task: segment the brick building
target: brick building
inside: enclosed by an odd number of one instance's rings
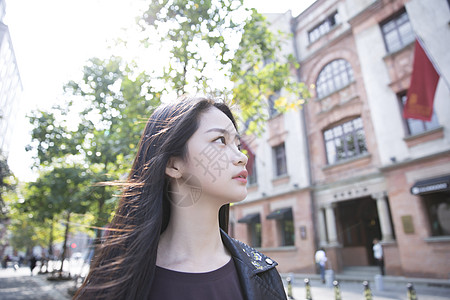
[[[234,236],[258,248],[279,262],[280,272],[315,272],[314,253],[319,246],[325,248],[332,268],[338,272],[349,266],[375,266],[372,250],[372,239],[377,238],[382,241],[387,275],[421,276],[441,278],[449,278],[450,264],[450,92],[450,55],[446,49],[450,41],[449,1],[403,0],[318,0],[297,17],[292,18],[290,12],[268,16],[274,28],[293,32],[293,37],[283,49],[295,54],[300,64],[300,80],[315,86],[315,92],[302,111],[273,115],[263,136],[253,141],[251,146],[256,155],[255,174],[249,181],[249,195],[245,201],[232,206],[231,219]],[[441,75],[435,95],[433,119],[429,122],[402,118],[402,110],[411,77],[415,37],[420,39],[426,51]]]

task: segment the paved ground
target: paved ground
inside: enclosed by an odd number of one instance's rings
[[[36,270],[32,277],[28,267],[23,267],[16,271],[12,268],[4,269],[0,269],[0,299],[3,300],[67,300],[71,298],[66,291],[74,285],[73,281],[56,282],[46,280],[47,275],[37,275]],[[389,281],[384,283],[383,290],[379,291],[372,287],[373,300],[407,300],[407,290],[405,285]],[[415,288],[418,300],[446,300],[450,299],[450,287],[434,286],[430,286],[427,284],[416,284]],[[364,289],[362,283],[341,281],[340,286],[342,300],[364,300]],[[335,300],[334,287],[328,287],[318,280],[312,279],[310,284],[311,288],[311,295],[313,300]],[[303,300],[307,297],[304,282],[296,278],[292,287],[292,294],[294,299]]]
[[[66,290],[74,285],[73,281],[65,281],[59,282],[46,280],[47,276],[45,275],[37,275],[36,269],[32,277],[28,267],[22,267],[16,271],[12,268],[4,269],[0,269],[0,300],[7,300],[62,300],[71,299]]]
[[[402,284],[385,282],[383,286],[383,291],[378,291],[374,286],[370,286],[373,300],[389,300],[393,299],[398,300],[407,300],[407,290],[406,285]],[[418,300],[446,300],[450,299],[450,288],[446,287],[430,286],[422,284],[414,286]],[[340,294],[342,300],[364,300],[364,287],[362,283],[352,282],[340,282]],[[334,287],[326,287],[326,285],[317,280],[312,280],[310,284],[310,290],[312,299],[317,300],[335,300]],[[297,280],[299,282],[294,282],[292,292],[294,299],[301,300],[306,299],[306,289],[303,281]]]

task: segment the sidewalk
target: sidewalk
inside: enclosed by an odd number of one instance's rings
[[[446,300],[450,299],[450,280],[441,280],[417,278],[409,278],[393,276],[384,276],[381,290],[377,289],[374,278],[368,278],[345,276],[337,274],[334,278],[339,281],[341,300],[364,300],[364,290],[363,281],[367,280],[369,284],[374,300],[407,300],[407,289],[406,284],[411,281],[416,292],[416,295],[419,300]],[[292,277],[292,292],[294,299],[299,299],[304,300],[306,296],[306,290],[304,280],[306,278],[310,279],[310,290],[312,299],[317,300],[335,300],[334,287],[322,283],[318,274],[282,274],[283,282],[287,290],[287,285],[286,276]]]
[[[0,299],[5,300],[30,300],[34,299],[45,300],[67,300],[72,298],[67,292],[68,288],[72,287],[74,284],[72,280],[68,281],[47,281],[47,275],[37,275],[36,269],[33,276],[30,275],[30,269],[27,267],[22,267],[15,271],[11,268],[5,269],[0,269]]]
[[[29,268],[23,267],[16,271],[12,268],[4,269],[0,269],[0,299],[5,300],[68,300],[72,297],[67,293],[68,289],[74,286],[74,281],[47,281],[47,275],[36,275],[30,276]],[[446,300],[450,299],[450,285],[445,285],[450,281],[442,280],[409,278],[390,276],[383,277],[383,290],[377,290],[373,280],[369,281],[373,297],[373,300],[407,300],[407,293],[406,282],[413,282],[418,300]],[[305,277],[310,279],[310,291],[313,300],[335,300],[334,287],[330,287],[320,281],[319,275],[315,274],[282,274],[284,284],[287,290],[286,276],[291,276],[292,280],[292,294],[295,300],[304,300],[306,296],[306,291],[304,281]],[[343,277],[337,274],[335,278],[339,281],[341,296],[341,300],[364,300],[364,289],[362,282],[368,278]]]

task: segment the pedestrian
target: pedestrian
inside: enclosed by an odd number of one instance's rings
[[[385,276],[384,263],[384,258],[383,251],[382,247],[377,238],[373,239],[373,251],[374,257],[377,263],[377,264],[380,268],[381,275]]]
[[[33,271],[36,266],[37,261],[36,257],[32,254],[30,258],[30,264],[31,276],[33,275]]]
[[[323,248],[320,248],[316,251],[315,256],[315,261],[320,271],[320,275],[321,277],[322,283],[325,283],[325,267],[327,260],[326,254]]]
[[[195,98],[183,97],[176,102],[159,107],[150,117],[144,130],[134,162],[114,217],[94,258],[90,272],[73,299],[182,299],[285,300],[286,296],[280,276],[275,267],[277,263],[254,249],[227,236],[229,204],[243,200],[247,194],[246,183],[248,174],[246,170],[247,158],[240,150],[240,141],[235,120],[228,106],[222,102],[206,98]]]
[[[5,255],[2,260],[2,266],[5,270],[7,267],[8,261],[10,260],[8,255]]]

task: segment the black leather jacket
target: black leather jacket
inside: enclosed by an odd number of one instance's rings
[[[286,295],[281,278],[275,267],[279,264],[278,263],[247,245],[230,237],[223,231],[221,231],[223,243],[232,255],[239,277],[241,286],[245,297],[248,300],[287,300]]]

